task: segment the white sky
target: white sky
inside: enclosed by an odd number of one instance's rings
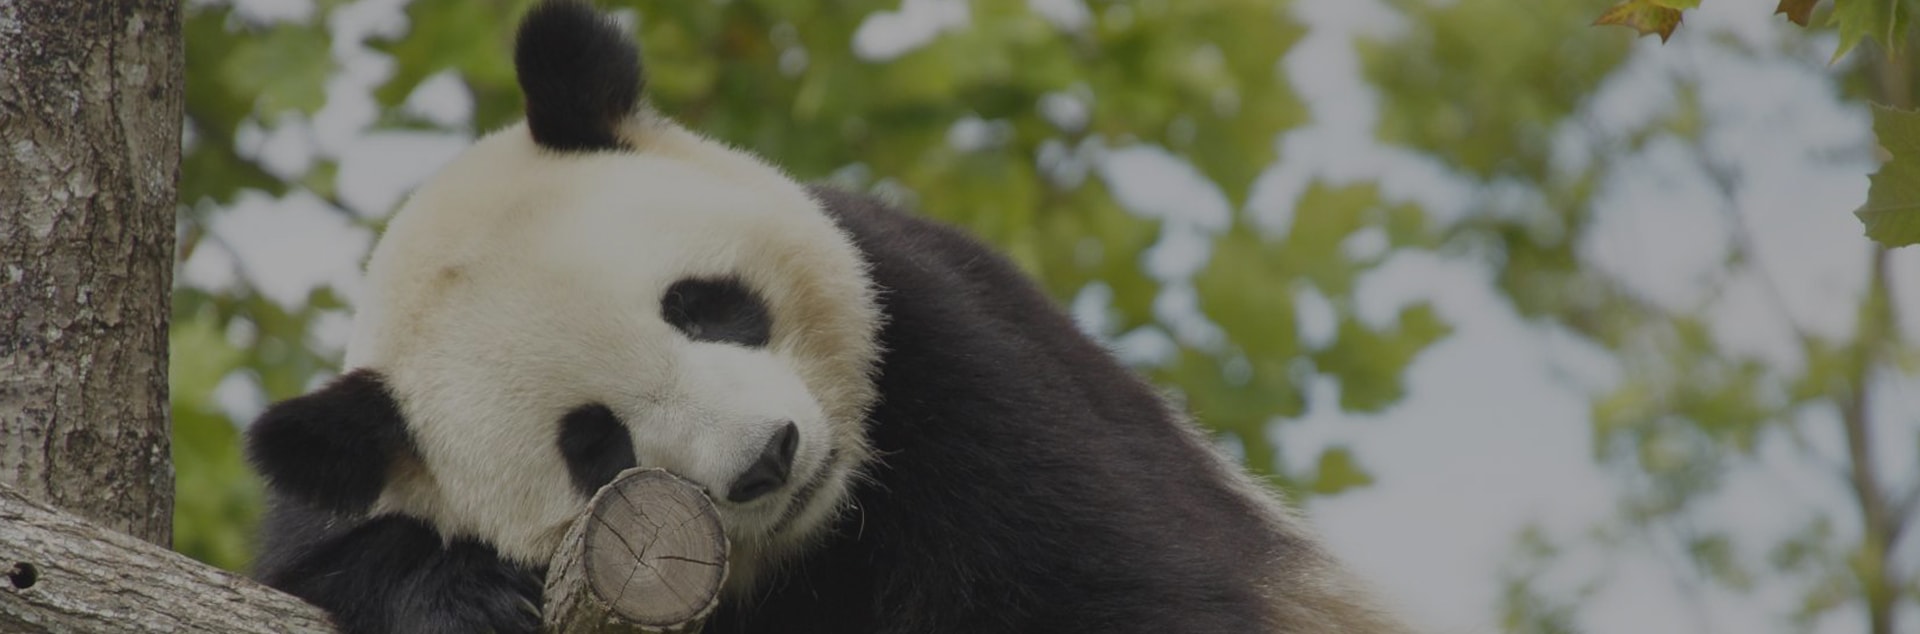
[[[1310,511],[1330,544],[1414,620],[1437,632],[1496,632],[1496,572],[1508,558],[1515,530],[1534,520],[1568,536],[1609,515],[1615,483],[1591,462],[1585,390],[1600,389],[1618,372],[1609,359],[1571,337],[1521,323],[1496,292],[1484,267],[1423,254],[1402,254],[1362,281],[1358,293],[1363,316],[1383,319],[1409,300],[1431,300],[1457,331],[1418,360],[1409,372],[1409,398],[1382,415],[1354,416],[1337,411],[1332,382],[1316,385],[1309,415],[1275,429],[1290,462],[1304,464],[1330,444],[1351,444],[1379,478],[1377,486],[1315,503]],[[1630,71],[1607,86],[1594,109],[1599,122],[1617,124],[1643,117],[1670,100],[1660,76],[1680,67],[1712,78],[1701,88],[1711,120],[1724,124],[1710,145],[1748,170],[1737,200],[1764,265],[1800,325],[1820,333],[1845,333],[1864,277],[1865,244],[1850,210],[1865,199],[1865,162],[1833,163],[1806,156],[1803,147],[1831,148],[1840,156],[1863,156],[1870,140],[1863,111],[1836,102],[1819,69],[1786,60],[1747,60],[1720,52],[1704,42],[1715,29],[1758,44],[1779,38],[1781,22],[1753,3],[1710,2],[1664,47],[1642,38]],[[1442,220],[1459,215],[1470,192],[1428,161],[1378,145],[1371,138],[1377,99],[1362,82],[1348,40],[1355,31],[1392,34],[1395,20],[1373,0],[1297,0],[1297,12],[1314,30],[1286,61],[1287,73],[1312,110],[1314,123],[1278,138],[1284,159],[1264,177],[1251,206],[1268,226],[1286,227],[1297,195],[1313,180],[1379,179],[1389,195],[1419,201]],[[358,43],[367,33],[396,33],[406,25],[398,0],[360,0],[333,15],[342,72],[329,83],[329,104],[309,121],[294,117],[241,137],[277,173],[300,173],[319,155],[339,159],[341,196],[358,213],[385,214],[403,194],[463,147],[463,135],[368,132],[376,109],[367,91],[390,73],[389,64]],[[1603,200],[1600,226],[1586,252],[1657,302],[1691,302],[1725,243],[1729,218],[1676,157],[1655,151]],[[358,265],[372,237],[308,194],[280,200],[248,195],[213,223],[223,248],[202,247],[182,269],[182,283],[219,287],[233,282],[236,264],[275,301],[294,307],[316,283],[354,293]],[[1609,584],[1581,615],[1591,633],[1773,632],[1792,595],[1775,583],[1748,597],[1708,593],[1695,609],[1660,556],[1611,556],[1574,552],[1570,572],[1605,574]],[[1226,201],[1189,166],[1157,150],[1113,152],[1097,169],[1136,213],[1166,220],[1163,238],[1143,263],[1159,279],[1180,280],[1205,264],[1208,237],[1225,225]],[[1734,527],[1743,544],[1762,544],[1792,526],[1802,508],[1832,508],[1843,531],[1856,531],[1831,480],[1778,457],[1737,478],[1706,523]],[[1758,280],[1744,280],[1715,307],[1714,336],[1792,367],[1800,361]],[[897,56],[942,31],[969,27],[960,0],[905,0],[901,11],[874,16],[856,32],[855,49],[875,59]],[[1911,483],[1920,472],[1912,445],[1920,387],[1909,377],[1886,380],[1880,407],[1888,477]],[[408,107],[441,122],[465,121],[472,104],[457,81],[441,76],[417,92]],[[1193,312],[1191,290],[1176,282],[1157,306],[1183,341],[1216,336]],[[301,20],[312,13],[309,0],[241,0],[249,16]],[[250,420],[261,406],[257,387],[243,381],[221,386],[222,400],[239,420]],[[1323,297],[1301,297],[1305,337],[1329,337],[1333,318]],[[1079,24],[1088,18],[1081,0],[1032,0],[1056,24]],[[1166,335],[1123,337],[1122,352],[1143,359],[1166,353]],[[1896,251],[1896,279],[1920,280],[1920,250]],[[1920,332],[1920,291],[1899,296],[1908,332]],[[1860,618],[1852,611],[1823,623],[1820,632],[1864,632]],[[1076,302],[1076,314],[1094,315],[1105,298],[1096,287]],[[334,319],[317,343],[338,348],[347,329]],[[1839,435],[1815,431],[1814,443],[1839,454]],[[1379,248],[1373,235],[1346,246],[1360,250]],[[1071,115],[1070,99],[1044,105]]]

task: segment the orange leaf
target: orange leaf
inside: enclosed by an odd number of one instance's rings
[[[1682,10],[1662,6],[1651,0],[1624,0],[1604,12],[1593,25],[1619,25],[1635,29],[1640,35],[1659,34],[1664,43],[1682,22]]]
[[[1803,27],[1808,25],[1811,13],[1820,0],[1780,0],[1775,14],[1786,14],[1789,20]]]

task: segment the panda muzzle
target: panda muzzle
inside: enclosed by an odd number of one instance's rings
[[[734,503],[746,503],[763,497],[777,490],[788,481],[798,443],[798,428],[794,423],[788,422],[773,434],[754,462],[733,481],[728,489],[727,500]]]

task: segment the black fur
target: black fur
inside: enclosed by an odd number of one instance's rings
[[[398,405],[377,373],[361,369],[337,378],[321,390],[276,404],[265,412],[246,432],[246,452],[249,460],[275,490],[326,510],[349,513],[364,512],[380,493],[397,461],[414,459],[414,449]]]
[[[270,507],[262,533],[267,537],[254,572],[263,582],[318,605],[330,612],[343,634],[532,634],[539,629],[543,571],[506,562],[489,545],[468,539],[446,541],[430,524],[400,516],[357,518],[336,516],[304,505],[282,501]]]
[[[365,512],[381,492],[396,463],[419,460],[398,406],[379,373],[357,369],[315,392],[273,406],[247,430],[247,453],[252,464],[267,478],[269,506],[261,531],[263,537],[254,575],[269,585],[327,609],[344,634],[451,634],[468,632],[531,633],[538,629],[541,581],[545,573],[505,561],[488,545],[468,538],[446,542],[434,528],[419,520],[397,516],[365,517]],[[595,458],[606,464],[620,447],[600,447]],[[625,446],[628,464],[633,461],[630,441]],[[570,455],[569,468],[580,478]]]
[[[631,437],[626,427],[606,405],[593,404],[576,408],[562,418],[557,443],[574,486],[583,496],[590,497],[624,470],[634,467],[637,463]]]
[[[548,0],[534,7],[522,20],[515,43],[515,62],[518,81],[524,94],[528,126],[535,141],[546,148],[563,151],[625,150],[626,146],[617,133],[620,122],[635,112],[644,82],[638,50],[633,40],[622,28],[581,0]]]
[[[1254,588],[1269,579],[1264,561],[1318,562],[1316,547],[1268,528],[1259,509],[1231,489],[1202,447],[1189,441],[1155,391],[1077,329],[1071,319],[1006,260],[958,231],[885,207],[871,198],[816,188],[816,194],[869,259],[885,313],[878,389],[882,397],[868,422],[871,439],[882,458],[854,492],[856,510],[844,517],[823,546],[768,583],[758,601],[725,606],[706,627],[708,634],[906,633],[1259,632],[1272,609]]]
[[[469,540],[446,542],[432,527],[415,519],[393,516],[367,518],[363,514],[380,493],[397,462],[419,460],[397,404],[378,372],[358,370],[338,378],[319,391],[277,404],[247,429],[247,455],[269,484],[269,507],[261,531],[263,538],[254,573],[261,581],[327,609],[345,634],[450,634],[470,632],[531,633],[538,628],[542,572],[507,563],[487,544]]]
[[[756,348],[766,346],[770,339],[772,317],[765,303],[738,279],[725,278],[721,279],[684,279],[672,284],[662,297],[662,314],[665,321],[696,341],[732,343]]]

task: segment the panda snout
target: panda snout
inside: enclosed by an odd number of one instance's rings
[[[761,498],[778,489],[789,479],[799,439],[798,425],[788,421],[774,433],[752,464],[739,474],[728,487],[727,500],[734,503],[745,503]]]

